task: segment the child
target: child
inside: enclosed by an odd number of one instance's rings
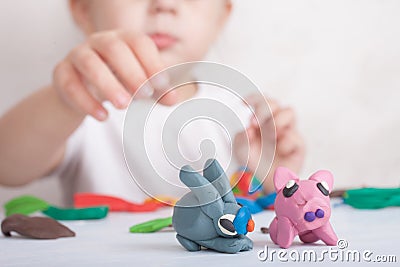
[[[132,182],[124,161],[121,142],[123,115],[132,95],[147,78],[169,66],[190,61],[202,60],[213,42],[219,35],[231,12],[232,4],[230,0],[195,0],[191,1],[171,0],[145,0],[141,1],[125,0],[69,0],[70,10],[76,23],[87,37],[86,41],[75,48],[55,67],[52,84],[43,88],[27,98],[13,108],[0,119],[0,184],[11,186],[21,185],[50,174],[58,174],[62,179],[67,197],[76,191],[89,191],[116,195],[136,201],[142,200],[145,196]],[[269,111],[261,108],[264,98],[249,96],[248,103],[252,105],[261,127],[253,119],[246,130],[236,135],[232,146],[238,162],[244,164],[243,152],[250,148],[248,166],[261,180],[265,178],[264,189],[271,192],[271,177],[276,166],[281,165],[298,172],[304,157],[304,144],[296,128],[293,110],[289,108],[282,108],[276,101],[268,99],[273,115],[273,119],[268,115]],[[177,88],[161,98],[159,106],[162,112],[168,113],[177,104],[197,96],[199,88],[192,85]],[[258,167],[259,156],[275,150],[274,145],[262,147],[261,133],[273,130],[274,122],[277,135],[275,156],[271,171],[267,174],[268,164],[262,161]],[[168,77],[161,77],[153,84],[155,88],[140,93],[140,98],[159,97],[161,90],[168,86]],[[146,172],[138,161],[135,167],[145,177]],[[217,152],[217,160],[219,153],[224,154],[230,149],[224,145]],[[242,140],[249,135],[249,148]],[[165,175],[177,176],[176,172],[166,171]],[[188,145],[189,149],[199,149]]]

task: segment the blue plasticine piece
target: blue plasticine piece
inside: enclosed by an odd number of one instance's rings
[[[265,196],[259,197],[256,201],[256,203],[260,206],[265,209],[274,204],[276,196],[276,191]]]

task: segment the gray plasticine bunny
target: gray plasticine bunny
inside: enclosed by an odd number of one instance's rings
[[[235,253],[252,249],[253,245],[252,241],[244,235],[254,230],[254,222],[247,207],[241,207],[236,201],[225,173],[219,163],[214,159],[209,159],[205,164],[203,172],[203,176],[187,165],[181,168],[180,175],[180,180],[192,190],[182,197],[175,205],[172,220],[173,226],[177,233],[176,238],[183,247],[190,251],[199,251],[202,246],[207,248],[226,253]]]

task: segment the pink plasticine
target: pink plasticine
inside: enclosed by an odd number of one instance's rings
[[[338,239],[329,221],[331,213],[329,194],[333,186],[333,176],[329,171],[323,170],[318,171],[311,176],[308,180],[301,180],[292,172],[288,168],[280,167],[276,169],[274,176],[274,184],[277,195],[275,202],[275,208],[276,216],[270,224],[270,236],[273,242],[283,248],[290,247],[296,235],[299,235],[300,240],[305,243],[312,243],[321,240],[326,244],[331,246],[336,245]]]

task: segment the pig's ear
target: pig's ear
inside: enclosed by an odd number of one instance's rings
[[[325,189],[328,193],[328,194],[332,191],[333,187],[334,180],[333,176],[331,172],[326,170],[320,170],[310,176],[309,180],[312,180],[317,182],[321,185],[318,187],[321,191],[325,191]],[[328,195],[324,193],[325,192],[322,192],[326,195]],[[320,187],[322,186],[323,188]]]
[[[274,177],[274,184],[276,192],[280,191],[282,188],[286,186],[286,184],[291,180],[293,180],[298,183],[299,179],[295,173],[294,173],[290,170],[284,167],[279,167],[275,170]]]

